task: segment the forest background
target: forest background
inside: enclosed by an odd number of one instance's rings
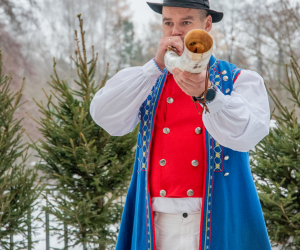
[[[153,13],[144,0],[35,0],[0,0],[0,47],[2,51],[4,66],[4,73],[11,73],[14,77],[11,90],[19,90],[22,84],[22,77],[26,77],[22,100],[27,102],[17,111],[16,118],[24,118],[22,123],[27,132],[34,141],[42,137],[35,122],[26,115],[27,111],[34,119],[39,120],[41,114],[32,98],[38,101],[46,101],[43,89],[47,92],[51,90],[48,84],[53,68],[53,57],[56,58],[58,75],[67,80],[76,78],[76,67],[69,56],[75,52],[74,31],[78,27],[77,14],[81,13],[86,33],[87,52],[91,53],[91,46],[95,45],[95,50],[99,55],[97,70],[96,81],[100,84],[106,73],[107,62],[109,66],[109,77],[113,76],[116,71],[131,66],[139,66],[154,58],[161,34],[161,16]],[[234,63],[240,68],[255,70],[263,77],[267,86],[272,88],[285,104],[286,92],[277,80],[286,81],[285,64],[289,63],[291,54],[299,63],[300,55],[300,7],[296,0],[245,1],[231,0],[211,0],[211,8],[225,12],[225,18],[221,23],[215,24],[212,32],[215,42],[214,54],[219,58]],[[29,152],[28,165],[37,161],[36,153],[31,148]],[[24,142],[29,141],[28,137],[24,136]],[[271,100],[271,109],[274,105]]]
[[[22,78],[27,77],[23,92],[23,99],[28,101],[18,111],[17,118],[24,118],[23,125],[34,141],[42,136],[37,129],[37,124],[25,114],[25,110],[36,119],[40,115],[32,98],[38,101],[46,101],[42,88],[47,92],[49,87],[47,83],[52,72],[52,59],[56,58],[58,73],[66,79],[73,79],[76,74],[75,65],[69,57],[75,50],[74,31],[77,27],[77,14],[81,13],[85,23],[87,49],[95,45],[95,50],[99,55],[97,74],[96,79],[100,83],[104,77],[107,63],[109,63],[109,77],[113,76],[116,71],[131,66],[141,66],[155,56],[156,51],[161,34],[161,22],[160,15],[156,14],[149,8],[144,0],[63,0],[37,0],[1,0],[0,5],[0,47],[2,51],[4,64],[4,73],[10,73],[14,76],[13,89],[19,89],[22,83]],[[292,53],[297,61],[300,57],[300,50],[296,50],[300,43],[300,7],[295,0],[246,1],[228,0],[211,0],[211,8],[223,11],[226,15],[221,23],[215,24],[212,33],[216,44],[214,53],[218,58],[226,60],[235,64],[240,68],[254,70],[263,76],[267,86],[278,92],[283,92],[282,97],[284,99],[284,91],[277,79],[285,81],[285,64],[289,62]],[[34,154],[27,161],[35,161]]]

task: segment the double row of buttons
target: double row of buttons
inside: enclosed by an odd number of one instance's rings
[[[192,166],[197,167],[199,164],[200,163],[196,160],[194,160],[191,162]],[[161,160],[160,161],[160,166],[165,166],[167,162],[165,161],[167,160],[163,159]]]
[[[202,130],[200,127],[198,127],[195,129],[195,133],[197,134],[201,134]],[[171,97],[170,97],[168,98],[167,99],[167,103],[172,104],[174,101],[175,100]],[[166,128],[163,129],[163,131],[165,134],[169,134],[170,133],[170,129],[166,127]]]
[[[169,134],[171,132],[170,128],[167,127],[163,129],[163,133],[165,134]],[[202,130],[200,127],[198,127],[195,129],[195,133],[197,134],[201,134]]]
[[[163,129],[163,133],[165,134],[169,134],[171,132],[170,128],[167,127]],[[190,188],[187,192],[187,195],[190,197],[194,195],[194,191],[191,189]],[[196,160],[194,160],[191,162],[192,166],[197,167],[199,164],[200,163]],[[167,98],[167,104],[172,104],[174,101],[175,100],[171,97]],[[166,190],[161,190],[160,192],[160,196],[163,197],[165,197],[167,194]],[[160,161],[160,166],[165,166],[167,163],[168,162],[164,159],[163,159],[161,160]],[[195,129],[195,133],[197,134],[201,134],[202,130],[200,127],[198,127]]]
[[[190,188],[187,192],[187,196],[192,197],[194,195],[194,191],[191,189]],[[168,194],[167,193],[165,190],[161,190],[160,192],[160,196],[163,197],[164,197]]]
[[[191,189],[187,191],[187,195],[190,197],[194,195],[194,191]],[[167,193],[165,190],[161,190],[160,192],[160,196],[163,197],[164,197],[168,194]],[[163,166],[167,165],[166,164],[166,160],[164,159],[163,159],[160,161],[160,165]],[[199,165],[199,162],[195,160],[193,160],[192,163],[193,166],[195,167]],[[224,157],[225,162],[226,161],[229,160],[229,156],[228,155]],[[229,173],[225,173],[224,176],[229,176]]]
[[[190,197],[194,195],[194,191],[191,189],[190,188],[187,192],[187,195]],[[163,129],[163,133],[165,134],[169,134],[171,132],[170,128],[167,128],[167,127]],[[199,164],[200,163],[196,160],[194,160],[191,162],[192,166],[197,167]],[[167,98],[167,104],[172,104],[174,101],[175,100],[171,97]],[[160,192],[160,196],[163,197],[165,197],[167,194],[166,190],[161,190]],[[160,161],[160,166],[165,166],[167,163],[168,162],[164,159],[163,159],[161,160]],[[195,129],[195,133],[197,134],[201,134],[202,130],[200,127],[198,127]],[[225,156],[224,159],[225,161],[229,160],[229,156]],[[186,212],[185,214],[184,212],[183,217],[186,218],[187,216]],[[223,176],[227,176],[230,174],[228,173],[227,173]],[[224,73],[226,74],[228,72],[222,72],[224,75]],[[227,78],[225,81],[228,80]]]
[[[194,191],[191,189],[190,189],[187,191],[187,195],[190,197],[194,195]],[[197,167],[199,164],[200,163],[196,160],[193,160],[192,162],[192,166]],[[161,190],[160,192],[160,196],[163,197],[165,197],[167,194],[165,190]],[[165,166],[167,162],[165,161],[167,160],[164,159],[160,160],[160,164],[161,166]]]

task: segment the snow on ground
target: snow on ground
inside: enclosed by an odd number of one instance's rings
[[[43,213],[41,215],[43,222],[37,222],[33,224],[37,226],[38,226],[40,230],[37,230],[37,235],[32,234],[32,242],[37,241],[37,245],[35,243],[33,249],[38,250],[46,250],[46,231],[45,226],[43,226],[46,220],[46,214],[39,209],[39,210],[33,213],[33,217],[37,216],[39,213]],[[57,237],[55,236],[51,236],[50,234],[50,248],[51,250],[54,248],[62,249],[64,248],[64,244],[63,242],[59,242]],[[78,246],[73,248],[69,248],[69,250],[83,250],[83,246]],[[50,226],[54,226],[54,225],[53,221],[54,217],[50,215]],[[22,236],[15,236],[13,241],[17,241],[22,239]],[[45,200],[40,200],[40,206],[44,205],[45,206],[46,204]]]

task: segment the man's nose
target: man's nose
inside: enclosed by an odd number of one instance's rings
[[[172,32],[172,36],[182,36],[183,33],[182,32],[180,29],[179,25],[174,25]]]

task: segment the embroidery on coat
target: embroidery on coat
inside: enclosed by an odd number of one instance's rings
[[[161,91],[162,85],[166,76],[166,69],[163,75],[158,79],[157,83],[152,90],[148,96],[144,106],[144,115],[141,121],[143,123],[142,130],[141,149],[142,147],[141,153],[141,157],[142,171],[146,172],[145,179],[146,183],[148,184],[148,178],[149,156],[149,151],[150,143],[153,127],[153,121],[155,113],[156,104],[160,95],[158,92]],[[151,221],[151,207],[150,203],[148,185],[146,185],[145,190],[146,213],[147,235],[147,249],[149,250],[153,249],[152,241],[151,226],[152,228]]]
[[[217,172],[221,172],[223,171],[222,160],[223,154],[222,150],[222,146],[216,141],[213,138],[212,144],[214,151],[214,171]],[[222,91],[223,88],[222,73],[218,72],[214,69],[214,74],[213,72],[214,77],[213,81],[216,86]],[[216,67],[215,68],[218,66],[220,60],[216,60],[216,62],[218,61],[218,63]]]
[[[206,204],[205,225],[205,232],[204,245],[204,249],[209,249],[210,243],[210,234],[209,236],[211,225],[211,221],[210,217],[211,213],[212,190],[212,186],[214,169],[214,156],[213,141],[213,137],[209,134],[207,130],[206,129],[208,152],[208,185],[206,199]],[[220,80],[221,76],[218,74],[214,74],[215,70],[219,63],[219,60],[215,60],[214,64],[211,66],[210,71],[211,71],[210,75],[212,78],[212,82],[215,83]],[[216,87],[221,88],[220,84]]]
[[[208,163],[208,186],[206,199],[206,213],[205,218],[206,216],[205,233],[204,249],[209,249],[210,241],[210,235],[207,234],[210,233],[211,223],[210,214],[211,216],[211,207],[212,195],[211,197],[212,191],[213,171],[213,166],[214,162],[212,154],[213,150],[212,149],[212,143],[213,139],[211,135],[207,132],[208,146],[209,150],[208,155],[209,159]]]
[[[222,162],[223,154],[222,147],[217,141],[213,140],[214,155],[214,171],[217,172],[222,172],[223,170],[223,166]]]
[[[240,72],[239,68],[236,68],[232,70],[232,81],[234,81],[237,74],[238,73]]]

